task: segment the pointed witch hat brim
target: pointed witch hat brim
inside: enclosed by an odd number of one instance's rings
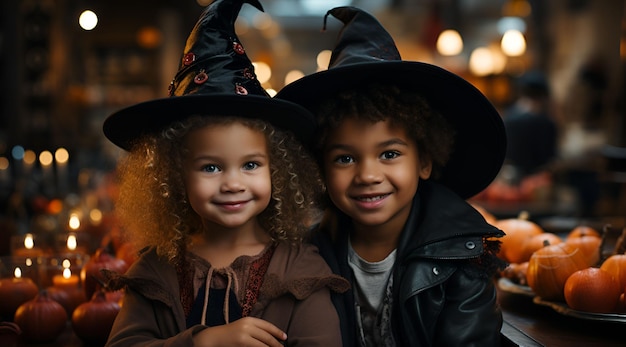
[[[461,77],[435,65],[412,61],[403,61],[391,36],[374,17],[364,11],[354,7],[340,7],[329,10],[326,16],[331,15],[341,20],[344,24],[332,53],[328,69],[304,77],[289,84],[279,91],[275,97],[297,103],[315,113],[321,100],[333,97],[340,91],[359,87],[371,83],[387,83],[419,92],[431,106],[445,117],[455,130],[455,146],[451,157],[437,180],[464,198],[472,197],[487,187],[499,173],[505,157],[506,147],[506,138],[502,119],[492,104],[477,88]]]
[[[257,80],[253,66],[235,32],[234,23],[244,3],[248,3],[263,11],[261,4],[256,0],[216,0],[205,9],[189,36],[183,53],[179,69],[169,87],[169,97],[147,101],[119,110],[108,117],[103,124],[103,132],[110,141],[126,150],[130,150],[134,141],[145,134],[158,132],[172,122],[182,120],[193,115],[210,116],[234,116],[264,120],[281,129],[292,132],[296,138],[306,145],[312,140],[316,124],[313,116],[309,111],[297,104],[287,101],[270,97]]]

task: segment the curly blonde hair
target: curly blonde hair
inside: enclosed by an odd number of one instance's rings
[[[270,203],[258,217],[261,225],[276,242],[300,242],[308,229],[309,223],[317,210],[317,200],[320,196],[322,187],[317,166],[306,150],[290,133],[280,130],[261,120],[235,117],[209,117],[195,116],[174,123],[159,133],[146,135],[135,141],[131,150],[119,163],[120,194],[116,204],[116,212],[129,239],[139,247],[154,246],[158,254],[167,257],[172,263],[182,259],[190,239],[190,235],[202,232],[201,219],[191,207],[186,197],[186,191],[181,168],[186,154],[184,139],[191,130],[216,124],[240,123],[265,135],[269,148],[272,191]]]

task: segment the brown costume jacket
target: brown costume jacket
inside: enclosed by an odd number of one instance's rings
[[[338,317],[330,298],[330,291],[342,292],[348,289],[348,282],[332,273],[313,245],[293,246],[279,244],[274,252],[260,290],[258,300],[252,309],[250,316],[261,318],[270,322],[287,333],[289,346],[341,346],[341,339]],[[143,253],[124,276],[111,276],[110,285],[114,288],[123,286],[126,290],[122,308],[115,321],[107,343],[109,347],[126,346],[193,346],[192,337],[196,333],[208,327],[197,325],[187,328],[185,314],[180,298],[180,292],[175,268],[164,259],[158,257],[155,251],[151,249]]]

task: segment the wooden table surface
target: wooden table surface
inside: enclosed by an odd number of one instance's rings
[[[532,297],[498,290],[498,300],[502,309],[504,321],[502,330],[504,347],[515,346],[522,346],[526,347],[543,346],[555,347],[564,346],[570,347],[626,346],[626,323],[611,322],[576,318],[560,314],[549,307],[535,304]]]

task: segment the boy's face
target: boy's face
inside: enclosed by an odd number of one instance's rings
[[[189,152],[185,161],[184,176],[188,199],[194,211],[200,215],[204,222],[223,228],[241,228],[247,225],[256,225],[256,216],[268,206],[271,195],[270,159],[264,134],[238,123],[211,125],[192,131],[187,135],[186,144]]]
[[[327,188],[331,199],[338,208],[352,218],[356,228],[384,227],[388,231],[399,231],[404,225],[409,214],[412,201],[417,189],[419,179],[429,179],[432,167],[430,161],[420,161],[417,145],[402,128],[391,126],[388,120],[374,123],[353,118],[347,118],[335,129],[331,130],[324,148],[323,163]]]

